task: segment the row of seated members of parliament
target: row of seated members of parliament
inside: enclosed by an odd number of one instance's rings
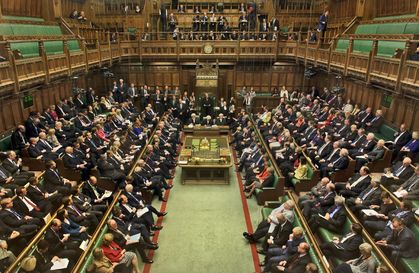
[[[418,170],[413,174],[412,159],[402,156],[409,144],[417,142],[417,132],[410,140],[410,135],[403,124],[391,146],[396,154],[396,164],[378,180],[371,180],[369,168],[364,163],[376,160],[383,156],[383,140],[375,144],[373,132],[365,136],[365,131],[372,132],[380,128],[377,122],[383,119],[379,110],[373,115],[369,107],[355,114],[349,113],[342,113],[340,109],[330,109],[327,96],[333,96],[333,94],[323,94],[313,99],[310,95],[304,96],[305,100],[301,100],[293,106],[287,105],[285,99],[281,99],[279,106],[271,111],[265,108],[254,117],[259,130],[275,156],[278,165],[288,182],[287,186],[293,186],[290,182],[291,177],[303,178],[307,171],[307,161],[311,160],[321,171],[322,179],[318,186],[322,187],[322,194],[316,197],[308,196],[301,199],[300,206],[314,233],[320,227],[339,233],[346,221],[346,215],[343,205],[345,200],[358,216],[365,221],[365,226],[385,249],[390,250],[389,256],[393,259],[415,256],[414,246],[403,245],[403,251],[396,251],[400,243],[400,238],[389,228],[390,223],[404,231],[414,244],[413,234],[407,227],[413,223],[414,216],[408,196],[415,198],[417,188]],[[255,140],[252,125],[247,114],[242,110],[232,127],[235,147],[240,156],[239,171],[241,166],[251,166],[260,159],[261,147]],[[330,173],[347,168],[350,155],[366,161],[360,163],[354,176],[346,183],[337,183],[341,181],[330,181]],[[393,185],[392,190],[402,193],[406,198],[399,209],[392,206],[390,197],[381,191],[380,184]],[[362,208],[382,209],[379,220],[363,216]],[[245,234],[246,238],[252,242],[265,236]],[[272,250],[266,262],[279,255],[281,260],[282,251],[278,252]],[[400,145],[399,141],[403,143],[398,152],[395,146]],[[305,147],[308,159],[302,154]],[[278,258],[274,258],[274,264],[278,265]],[[265,269],[270,270],[272,262]],[[269,255],[269,250],[262,250]],[[413,249],[408,254],[406,249]],[[388,205],[380,206],[381,202]],[[309,113],[309,118],[303,117]],[[244,190],[249,189],[244,184]],[[272,117],[268,121],[265,117]],[[409,151],[416,152],[415,148]]]
[[[89,179],[86,185],[94,187],[97,178],[90,176],[89,170],[97,165],[101,176],[106,176],[114,180],[117,185],[123,186],[129,169],[128,163],[133,157],[131,150],[137,150],[147,140],[149,127],[157,123],[158,118],[155,113],[149,124],[143,120],[144,112],[135,117],[136,108],[132,107],[132,117],[126,116],[127,120],[131,120],[134,124],[123,123],[117,120],[119,110],[131,102],[124,102],[118,105],[113,105],[105,122],[101,118],[99,113],[93,113],[92,120],[88,117],[84,108],[78,109],[67,100],[64,100],[57,105],[57,112],[53,107],[49,107],[47,117],[51,118],[50,122],[43,118],[37,113],[32,113],[24,125],[18,126],[12,137],[13,146],[23,154],[28,149],[28,155],[40,159],[39,163],[46,162],[43,185],[40,185],[32,172],[23,171],[21,160],[17,158],[15,151],[9,151],[0,167],[2,206],[1,213],[6,215],[2,220],[0,224],[2,230],[1,234],[3,239],[12,241],[11,248],[14,254],[18,254],[34,234],[44,223],[42,217],[49,212],[54,212],[59,205],[64,204],[70,216],[75,223],[85,227],[90,234],[94,231],[106,207],[102,202],[106,201],[95,195],[100,193],[99,189],[90,192],[90,196],[79,196],[77,189],[77,181],[70,181],[61,176],[54,160],[61,156],[66,167],[71,169],[83,171],[83,180]],[[172,137],[173,133],[168,131],[170,123],[176,124],[172,114],[159,122],[160,139],[155,140],[154,153],[164,155],[166,137]],[[136,185],[137,189],[142,187],[154,189],[156,183],[149,183],[147,178],[142,180],[138,177],[126,179]],[[91,127],[91,132],[85,128],[77,128],[77,121],[86,127]],[[75,195],[72,199],[62,200],[71,194]],[[23,186],[28,182],[30,184],[27,189]],[[157,161],[152,161],[154,165],[161,164]],[[162,198],[162,191],[156,193]],[[15,192],[18,197],[11,199]],[[162,182],[168,177],[161,177]],[[159,168],[155,167],[150,174]],[[82,202],[77,208],[78,201]],[[38,133],[39,139],[34,137]]]

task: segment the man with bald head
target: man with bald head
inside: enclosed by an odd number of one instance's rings
[[[13,150],[21,150],[28,147],[29,146],[29,142],[25,134],[25,126],[23,125],[18,125],[15,131],[12,133],[11,138],[11,145]]]
[[[381,182],[384,186],[388,187],[391,185],[400,185],[403,183],[413,175],[414,171],[413,167],[411,166],[412,162],[412,161],[409,157],[405,157],[402,162],[398,162],[390,168],[387,169],[383,172],[385,173],[381,178]]]
[[[358,172],[363,165],[365,165],[370,162],[374,162],[382,158],[383,158],[385,151],[385,141],[382,139],[380,139],[375,146],[372,151],[364,153],[364,154],[356,156],[356,164],[355,171]]]
[[[274,273],[291,272],[304,272],[306,268],[307,264],[311,263],[311,259],[308,253],[310,249],[309,243],[303,242],[298,245],[297,249],[297,253],[296,253],[285,260],[281,261],[277,264],[272,266],[270,272]]]
[[[72,146],[67,146],[65,149],[64,155],[62,157],[63,163],[66,169],[67,168],[76,171],[80,171],[82,180],[84,180],[88,179],[90,172],[91,166],[88,166],[87,162],[82,159],[82,158],[78,157],[74,154],[74,150]]]

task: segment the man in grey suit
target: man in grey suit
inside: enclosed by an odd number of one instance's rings
[[[369,162],[373,162],[383,158],[385,151],[385,141],[382,139],[380,139],[375,146],[372,151],[369,152],[362,155],[360,155],[356,156],[356,164],[355,171],[359,171],[361,167]]]
[[[391,189],[397,197],[402,198],[404,199],[402,200],[415,200],[419,199],[419,166],[418,164],[415,168],[415,173],[406,181],[400,186],[394,185],[391,186]]]
[[[393,184],[400,185],[410,178],[413,173],[413,168],[409,165],[411,165],[412,161],[409,157],[405,157],[402,162],[397,162],[391,169],[385,170],[385,174],[381,177],[381,182],[384,186],[388,186]]]

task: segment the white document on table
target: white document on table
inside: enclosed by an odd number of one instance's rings
[[[79,247],[81,250],[85,251],[87,247],[89,240],[87,239],[83,241],[82,241]]]
[[[112,191],[106,190],[102,196],[101,199],[109,198],[112,194]]]

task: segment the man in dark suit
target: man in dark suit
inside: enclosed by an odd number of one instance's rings
[[[151,243],[149,238],[150,243],[146,243],[145,240],[144,235],[149,234],[146,228],[143,225],[143,232],[137,242],[130,242],[130,236],[137,234],[132,233],[128,230],[118,226],[115,220],[112,219],[107,222],[109,232],[113,234],[115,242],[120,246],[128,250],[137,250],[142,259],[143,263],[153,263],[153,261],[147,257],[147,254],[145,253],[145,249],[154,249],[154,250],[158,248],[158,246]]]
[[[382,110],[378,109],[376,112],[375,117],[371,119],[371,121],[365,123],[365,128],[367,131],[376,133],[379,132],[380,127],[384,124],[384,118],[382,115]]]
[[[27,215],[23,215],[17,212],[14,208],[13,200],[10,198],[6,198],[1,201],[2,210],[0,214],[3,223],[9,227],[15,229],[23,234],[29,234],[27,233],[33,234],[40,228],[43,223],[41,220]]]
[[[354,176],[349,179],[347,183],[343,183],[337,182],[335,183],[336,187],[336,192],[346,198],[352,197],[356,197],[370,185],[371,179],[370,175],[370,171],[368,167],[365,166],[360,169],[359,174],[355,174]]]
[[[326,31],[327,29],[328,17],[329,13],[330,12],[326,11],[320,16],[318,27],[318,31],[321,33],[321,39],[323,39]]]
[[[15,131],[12,133],[11,138],[11,146],[13,150],[18,150],[20,151],[29,146],[29,142],[27,138],[26,137],[25,130],[25,126],[23,125],[18,125]]]
[[[223,114],[221,112],[218,117],[218,118],[215,119],[215,125],[219,126],[223,126],[227,124],[227,122]]]
[[[377,245],[382,246],[388,253],[389,251],[391,261],[395,264],[399,261],[400,258],[416,258],[419,254],[415,236],[413,232],[407,227],[402,219],[395,217],[392,221],[392,232],[386,239],[382,240],[376,242]]]
[[[56,164],[54,161],[50,160],[45,163],[46,169],[44,175],[44,183],[45,189],[48,193],[52,193],[56,191],[64,196],[68,196],[69,195],[73,192],[76,185],[76,183],[74,183],[66,179],[61,176],[56,168]]]
[[[75,261],[76,258],[81,254],[81,250],[79,248],[80,242],[76,241],[72,241],[69,234],[63,234],[61,226],[62,222],[58,219],[53,219],[50,227],[46,231],[44,239],[49,242],[49,253],[61,257],[67,258],[71,261]]]
[[[352,197],[346,200],[346,202],[349,208],[356,214],[357,214],[363,209],[367,209],[372,205],[379,205],[380,203],[380,199],[381,191],[380,184],[377,180],[372,180],[369,186],[364,190],[356,197]]]
[[[45,145],[38,145],[38,138],[37,138],[34,137],[29,139],[30,146],[28,148],[28,153],[31,158],[41,159],[46,160],[56,160],[58,156],[57,155],[57,154],[50,152],[47,151],[47,149],[43,149],[41,148]],[[48,150],[53,150],[48,148]],[[46,133],[41,132],[44,134]]]
[[[306,265],[311,262],[311,259],[308,253],[310,249],[310,248],[309,244],[305,242],[302,242],[298,245],[296,253],[279,262],[278,264],[273,264],[270,268],[270,272],[275,273],[283,273],[281,272],[295,273],[304,272],[306,268]]]
[[[201,123],[200,118],[199,120],[199,116],[198,118],[195,113],[192,113],[190,118],[187,123],[187,125],[193,124],[194,125],[200,125]]]
[[[357,156],[359,156],[369,152],[372,151],[376,143],[375,144],[374,137],[375,137],[373,133],[368,133],[368,134],[366,137],[365,141],[363,141],[359,147],[355,148],[349,150],[349,155],[353,158],[355,158]]]
[[[118,185],[123,183],[126,177],[124,173],[119,169],[115,168],[115,166],[108,162],[107,158],[107,154],[106,153],[101,155],[97,163],[97,166],[99,171],[102,177],[103,176],[108,177],[117,182]]]
[[[355,157],[356,162],[355,171],[359,171],[361,167],[369,162],[373,162],[383,158],[383,157],[385,153],[385,141],[381,138],[377,143],[373,150],[367,153],[362,154],[364,155],[359,155]]]
[[[97,178],[94,176],[90,176],[88,180],[84,183],[82,190],[82,193],[91,199],[91,203],[92,205],[101,204],[107,204],[112,200],[112,196],[108,197],[109,198],[104,198],[104,195],[105,191],[97,186]]]
[[[64,269],[51,271],[50,269],[53,265],[53,263],[57,261],[61,258],[66,258],[64,257],[59,257],[54,253],[49,253],[49,243],[46,239],[42,239],[37,243],[35,251],[34,250],[33,255],[36,259],[36,260],[35,272],[41,272],[52,273],[50,272],[59,273],[64,273]],[[66,269],[69,269],[73,267],[69,264]]]
[[[408,179],[409,179],[414,172],[413,168],[411,166],[412,161],[409,157],[405,157],[402,162],[398,162],[393,166],[389,169],[385,169],[385,173],[381,178],[381,182],[384,186],[388,187],[388,186],[396,184],[396,185],[400,185]]]
[[[391,161],[393,162],[397,157],[398,154],[404,145],[405,145],[410,141],[412,137],[411,133],[408,130],[407,132],[407,128],[406,124],[402,123],[400,126],[399,130],[394,134],[394,140],[390,143],[386,144],[387,147],[391,150],[393,150],[392,157]]]
[[[89,177],[90,169],[88,166],[87,162],[82,159],[82,158],[75,156],[73,147],[69,146],[65,148],[65,152],[62,158],[64,166],[64,167],[76,171],[74,172],[80,171],[82,180],[86,180]]]
[[[289,239],[289,235],[292,233],[293,225],[284,215],[283,213],[277,213],[276,216],[278,223],[272,233],[268,232],[265,237],[265,239],[262,245],[262,248],[265,253],[267,251],[269,247],[278,246],[280,247],[286,244],[287,240]]]
[[[13,178],[16,184],[23,186],[24,185],[28,182],[29,178],[34,177],[34,173],[25,171],[22,171],[22,161],[21,159],[17,159],[16,153],[13,151],[9,151],[5,154],[7,154],[7,158],[2,162],[2,166],[8,171]]]
[[[328,177],[330,172],[335,172],[339,170],[345,169],[349,166],[348,150],[343,148],[344,149],[341,149],[339,154],[339,158],[338,158],[332,162],[326,162],[322,164],[321,164],[320,168],[322,177]]]
[[[50,213],[52,208],[52,204],[50,202],[46,201],[38,203],[36,203],[27,196],[27,189],[24,187],[20,187],[16,189],[16,197],[13,202],[14,202],[14,207],[17,212],[22,215],[29,215],[32,217],[38,218],[40,219],[44,217],[49,213]]]
[[[81,210],[81,207],[76,205],[73,201],[73,198],[69,197],[65,197],[63,200],[63,204],[68,213],[70,219],[80,225],[88,228],[89,234],[93,234],[99,222],[98,218],[95,213],[91,212],[87,210],[85,211]]]
[[[308,222],[311,228],[314,233],[321,227],[328,229],[330,231],[337,233],[341,233],[344,224],[346,220],[346,215],[344,205],[344,198],[340,196],[335,196],[335,204],[329,208],[325,215],[320,216],[320,214],[313,214]]]
[[[41,132],[41,128],[39,124],[40,122],[38,116],[39,115],[35,112],[31,112],[28,118],[25,122],[25,129],[26,137],[29,139],[33,137],[38,137],[39,133]]]
[[[62,203],[62,201],[63,195],[57,191],[56,191],[52,193],[48,193],[44,188],[44,186],[40,185],[38,180],[37,177],[33,177],[29,179],[29,181],[30,185],[28,186],[27,191],[28,197],[36,203],[41,204],[45,202],[49,202],[53,205],[53,209],[50,211],[55,211]]]
[[[213,103],[208,93],[205,93],[205,95],[202,99],[201,106],[202,116],[205,117],[209,115],[210,116],[212,116],[213,108]]]
[[[302,203],[302,208],[303,214],[306,219],[310,219],[312,215],[318,214],[319,213],[323,214],[327,212],[330,207],[334,205],[334,199],[336,195],[335,190],[335,184],[331,183],[329,178],[323,177],[321,182],[326,184],[325,189],[319,196],[313,198],[313,200],[308,200]]]
[[[0,185],[4,188],[14,191],[19,185],[14,183],[14,180],[10,173],[2,166],[0,164]]]
[[[327,257],[335,257],[341,260],[347,261],[348,260],[353,259],[359,256],[359,246],[363,241],[362,233],[363,227],[358,223],[353,223],[351,227],[351,231],[345,235],[340,239],[337,237],[333,237],[333,240],[330,242],[324,243],[320,246],[323,254]]]
[[[357,116],[357,120],[355,122],[358,126],[359,127],[365,128],[365,124],[371,121],[374,117],[373,113],[372,115],[372,111],[371,107],[369,107],[364,110],[365,111],[360,111]]]

